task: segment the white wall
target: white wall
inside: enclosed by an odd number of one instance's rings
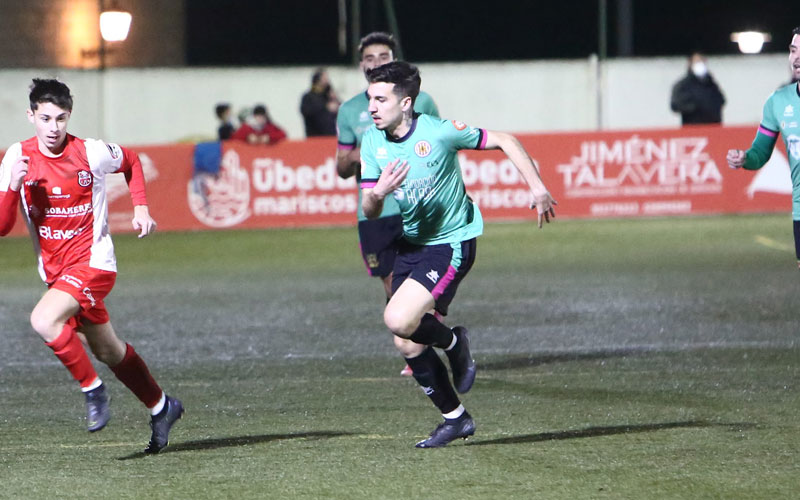
[[[70,131],[82,137],[99,137],[126,144],[152,144],[213,138],[217,127],[212,108],[219,100],[232,103],[234,110],[260,102],[267,104],[274,120],[288,131],[289,137],[299,139],[305,135],[298,108],[301,95],[310,85],[311,67],[257,67],[251,68],[111,69],[102,74],[95,71],[18,69],[0,71],[0,149],[33,133],[25,117],[28,84],[33,76],[57,76],[69,84],[76,99]],[[462,64],[420,64],[424,89],[433,96],[443,116],[484,127],[515,132],[593,130],[598,126],[598,93],[596,85],[596,66],[591,59],[582,60],[472,63]],[[623,129],[679,126],[680,118],[669,110],[670,86],[686,72],[685,57],[642,59],[619,59],[606,62],[602,72],[602,127],[608,129]],[[711,57],[708,62],[728,101],[723,113],[725,124],[758,124],[765,99],[778,86],[788,81],[788,57],[781,55]],[[329,67],[330,77],[340,97],[346,99],[365,88],[364,78],[354,67]]]

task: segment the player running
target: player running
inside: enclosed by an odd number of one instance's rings
[[[735,169],[742,168],[749,170],[756,170],[764,166],[771,156],[779,134],[781,134],[787,151],[791,169],[791,177],[793,186],[792,209],[793,229],[797,262],[800,269],[800,125],[800,53],[800,27],[796,27],[792,32],[792,37],[789,48],[789,61],[792,83],[779,88],[769,96],[763,108],[763,117],[752,145],[748,150],[732,149],[728,151],[726,159],[730,167]]]
[[[391,275],[398,242],[402,235],[402,220],[397,203],[392,200],[387,200],[379,217],[370,221],[364,216],[361,206],[359,189],[359,204],[357,210],[360,250],[370,276],[382,278],[387,301],[391,296]],[[360,178],[360,147],[363,134],[372,124],[372,119],[368,112],[368,100],[366,91],[356,95],[341,105],[337,117],[338,148],[337,153],[337,171],[341,178],[348,178],[356,174],[357,182]],[[383,32],[374,32],[362,37],[358,49],[361,56],[360,69],[366,76],[366,72],[380,65],[393,61],[396,42],[391,34]],[[437,106],[429,95],[421,91],[414,105],[414,110],[419,113],[439,117]],[[411,375],[411,369],[407,366],[401,371],[401,375]]]
[[[369,112],[375,125],[364,134],[361,150],[362,174],[361,182],[363,211],[367,218],[378,217],[386,200],[394,198],[400,207],[404,236],[394,264],[392,280],[392,296],[384,311],[385,324],[395,336],[395,344],[413,371],[414,377],[445,419],[426,439],[415,445],[420,448],[441,447],[458,438],[465,438],[475,433],[475,423],[456,395],[469,391],[475,379],[476,367],[471,355],[467,329],[459,326],[449,329],[434,316],[434,310],[445,316],[461,281],[469,271],[475,259],[476,237],[482,233],[483,223],[480,210],[467,195],[457,157],[458,149],[502,149],[522,175],[531,189],[540,227],[554,216],[554,201],[540,178],[537,167],[517,140],[511,135],[468,126],[460,122],[443,120],[414,112],[414,102],[419,92],[421,78],[417,68],[405,62],[392,62],[368,71]],[[446,367],[432,347],[444,348],[452,370],[453,384],[449,379]]]
[[[49,288],[31,313],[31,325],[79,383],[86,400],[89,433],[104,429],[110,418],[109,399],[106,388],[89,359],[82,341],[87,344],[97,359],[108,365],[114,374],[150,410],[152,434],[145,453],[157,453],[167,445],[170,429],[184,412],[181,402],[165,394],[151,375],[145,363],[130,344],[124,343],[116,336],[103,300],[110,292],[116,279],[116,260],[107,222],[106,176],[115,173],[124,173],[134,205],[133,226],[142,238],[155,231],[156,224],[149,214],[145,192],[145,181],[138,156],[127,148],[93,139],[80,139],[66,132],[74,103],[69,88],[57,80],[34,79],[30,89],[28,119],[34,125],[35,136],[10,146],[0,165],[0,235],[5,236],[14,227],[17,206],[20,205],[38,255],[39,273]]]

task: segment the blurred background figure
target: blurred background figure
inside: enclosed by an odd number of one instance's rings
[[[218,130],[218,140],[225,140],[230,139],[234,132],[235,128],[231,120],[231,109],[229,103],[218,103],[215,108],[215,113],[220,123]]]
[[[307,137],[322,136],[336,136],[336,118],[340,102],[332,88],[328,75],[324,68],[319,68],[313,73],[311,89],[302,96],[300,110],[303,117]]]
[[[274,123],[272,121],[265,105],[259,104],[253,108],[251,119],[247,121],[243,120],[241,125],[233,134],[231,138],[233,139],[247,142],[251,144],[274,144],[286,138],[286,134],[284,130]]]
[[[671,97],[671,109],[681,114],[682,125],[695,124],[722,123],[722,108],[725,103],[725,98],[709,71],[705,57],[699,53],[694,53],[689,57],[687,75],[676,83],[673,87]]]

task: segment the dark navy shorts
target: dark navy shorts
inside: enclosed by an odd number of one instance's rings
[[[800,261],[800,221],[793,221],[793,227],[795,246],[796,256],[798,261]]]
[[[412,244],[404,240],[400,243],[394,269],[392,284],[393,294],[407,278],[413,279],[421,284],[432,293],[435,301],[435,310],[442,315],[447,315],[449,305],[454,297],[459,284],[469,271],[474,263],[476,251],[476,238],[458,243],[422,246]]]
[[[384,278],[390,275],[393,269],[397,248],[403,232],[402,217],[397,215],[370,220],[359,221],[358,228],[361,253],[370,276]]]

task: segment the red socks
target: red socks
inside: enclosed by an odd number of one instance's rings
[[[54,352],[57,357],[70,372],[74,379],[80,383],[81,388],[88,388],[97,380],[98,376],[80,340],[76,334],[74,329],[71,325],[67,324],[63,328],[61,333],[55,340],[46,343]]]
[[[131,390],[138,399],[144,403],[147,408],[151,408],[158,404],[162,395],[162,390],[151,375],[145,363],[130,344],[126,344],[126,352],[122,361],[111,369],[116,376],[127,388]]]

